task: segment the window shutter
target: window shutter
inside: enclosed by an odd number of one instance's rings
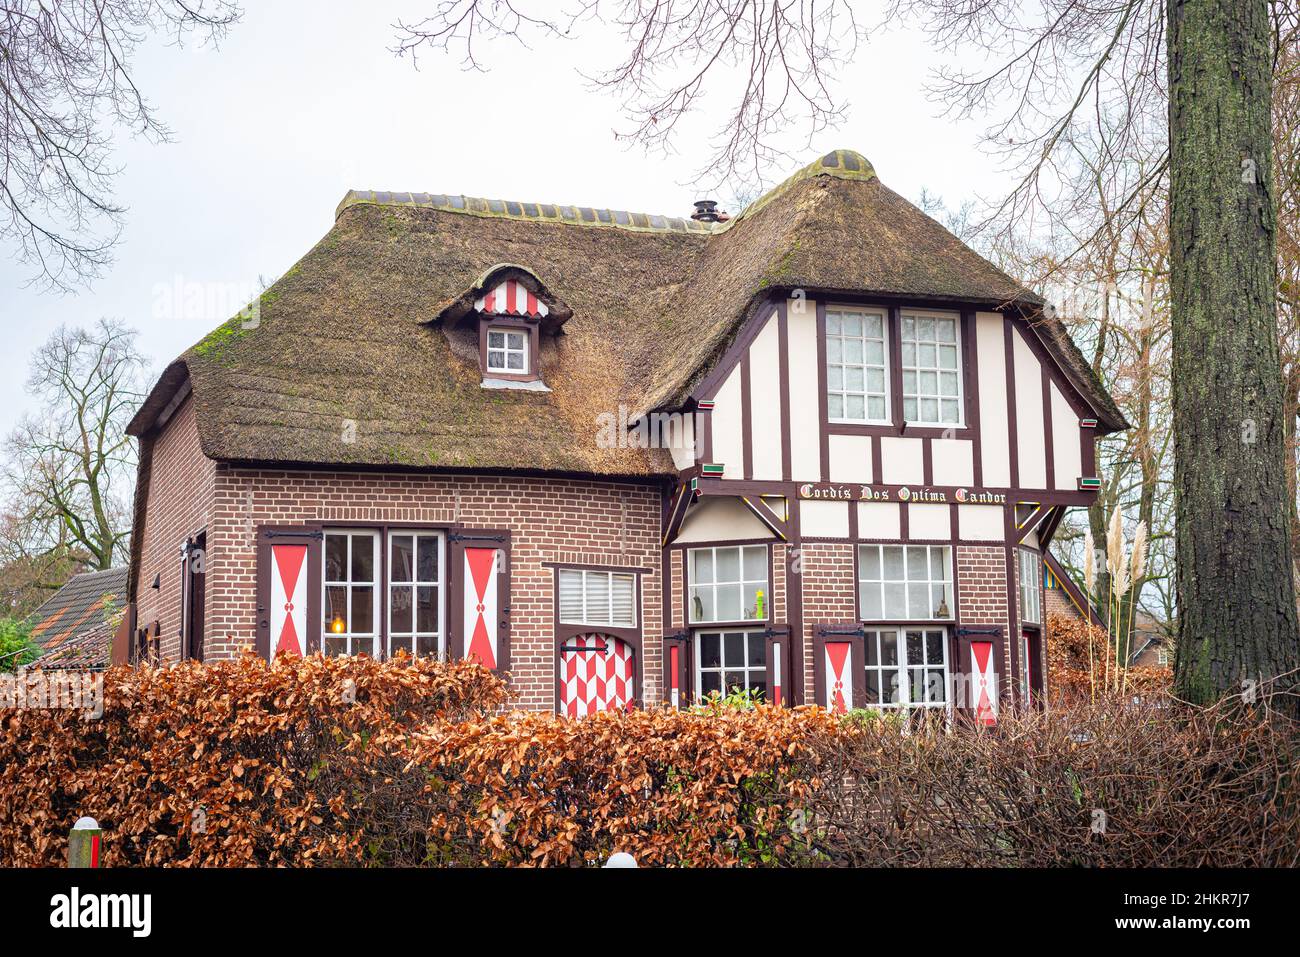
[[[687,633],[674,634],[663,638],[664,686],[664,702],[675,709],[690,704],[691,695],[687,677],[693,672],[690,661],[691,643]]]
[[[767,636],[767,674],[768,700],[773,704],[781,706],[790,706],[789,633],[778,633]]]
[[[257,531],[258,599],[255,641],[257,653],[271,661],[280,650],[300,656],[319,652],[321,629],[321,530],[298,526],[290,528],[261,526]]]
[[[856,622],[813,624],[814,673],[816,704],[835,713],[843,713],[866,705],[865,682],[864,633],[862,626]]]
[[[451,659],[475,658],[492,670],[504,671],[509,669],[510,561],[510,531],[506,529],[477,529],[461,528],[448,535],[452,583],[449,640]]]

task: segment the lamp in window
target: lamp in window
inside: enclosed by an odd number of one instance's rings
[[[945,595],[941,597],[940,603],[933,616],[937,619],[948,619],[951,615]]]
[[[342,634],[345,630],[345,623],[341,615],[335,615],[331,621],[329,627],[330,632],[334,634]]]

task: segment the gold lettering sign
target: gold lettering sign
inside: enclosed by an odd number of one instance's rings
[[[948,503],[1002,505],[1007,504],[1006,494],[962,487],[953,489],[939,488],[886,487],[862,484],[804,483],[799,486],[798,492],[799,498],[807,500],[883,502],[938,504]]]

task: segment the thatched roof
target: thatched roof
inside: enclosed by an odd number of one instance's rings
[[[629,476],[672,474],[671,462],[664,451],[599,448],[597,414],[677,407],[720,355],[754,305],[771,292],[789,289],[887,294],[1036,310],[1041,301],[881,183],[861,155],[838,150],[800,172],[729,223],[716,224],[622,212],[427,194],[350,192],[339,206],[335,225],[305,257],[261,296],[256,315],[232,318],[170,365],[130,427],[134,435],[147,434],[189,374],[203,451],[218,460],[463,469],[516,469]],[[517,264],[572,314],[558,335],[542,335],[541,372],[550,392],[483,389],[474,332],[443,319],[461,308],[495,266]],[[1108,428],[1122,427],[1122,418],[1099,386],[1083,387]],[[1048,338],[1067,364],[1075,359]]]

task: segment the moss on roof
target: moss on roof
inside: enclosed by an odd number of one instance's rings
[[[297,265],[262,295],[255,321],[239,315],[208,335],[172,364],[131,425],[133,435],[147,433],[187,373],[192,382],[202,449],[217,460],[454,468],[504,468],[633,476],[673,474],[670,458],[664,450],[600,448],[597,415],[677,406],[717,358],[761,296],[774,289],[892,294],[984,304],[1035,306],[1041,301],[881,183],[864,157],[841,149],[801,170],[727,224],[712,224],[616,211],[409,193],[349,192],[331,230]],[[540,371],[551,392],[483,389],[471,330],[442,328],[441,311],[481,283],[485,271],[500,263],[522,263],[574,312],[558,336],[543,336]],[[1089,399],[1110,402],[1094,389]]]

